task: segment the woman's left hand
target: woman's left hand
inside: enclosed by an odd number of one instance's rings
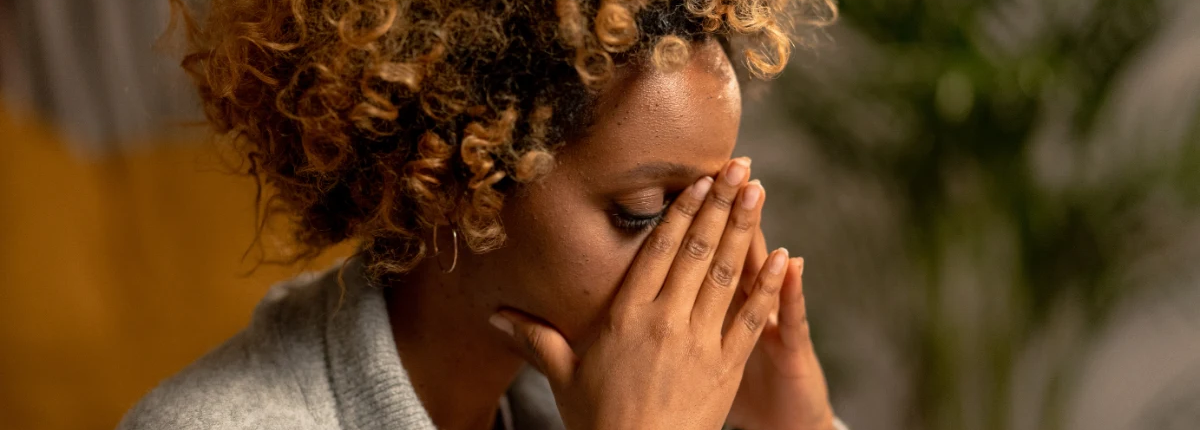
[[[734,428],[748,430],[832,430],[834,417],[828,397],[826,381],[811,341],[802,285],[803,258],[794,258],[789,261],[788,269],[780,295],[779,310],[771,316],[744,370],[744,376],[727,420]],[[748,254],[744,272],[741,277],[742,284],[751,283],[767,258],[765,242],[760,231]],[[745,296],[745,288],[737,295],[739,300]]]

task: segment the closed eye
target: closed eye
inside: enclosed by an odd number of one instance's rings
[[[614,226],[631,234],[639,234],[652,229],[660,224],[663,220],[668,209],[672,199],[666,199],[659,211],[651,213],[639,213],[631,210],[620,205],[615,205],[612,215]]]
[[[660,224],[664,218],[665,211],[661,211],[657,213],[644,215],[618,212],[613,214],[614,224],[617,228],[624,230],[630,233],[640,233],[653,228]]]

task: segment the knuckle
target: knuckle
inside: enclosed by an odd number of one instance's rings
[[[646,327],[646,334],[648,338],[657,343],[664,343],[669,339],[673,338],[677,329],[676,325],[667,319],[656,319],[648,324]]]
[[[540,351],[545,342],[543,334],[538,330],[530,328],[525,330],[524,342],[525,346],[534,358],[540,359]]]
[[[733,205],[736,194],[718,192],[714,192],[710,193],[708,200],[709,204],[718,209],[724,211],[728,211]]]
[[[729,262],[725,260],[719,260],[713,264],[710,270],[710,276],[711,282],[714,286],[727,287],[732,284],[735,274],[735,270]]]
[[[706,239],[698,235],[690,235],[687,239],[684,248],[686,255],[697,260],[703,260],[707,258],[712,249],[711,243]]]
[[[608,326],[612,333],[622,336],[632,335],[637,336],[646,327],[654,323],[659,317],[656,310],[648,307],[649,305],[641,304],[643,305],[635,305],[611,311]]]
[[[631,320],[610,319],[604,327],[605,332],[604,335],[607,335],[619,337],[623,337],[628,335],[633,324]]]
[[[685,219],[693,219],[700,209],[700,202],[689,199],[680,199],[673,207],[675,208],[676,212],[680,214]]]
[[[750,231],[756,224],[756,222],[754,218],[747,214],[733,216],[730,222],[734,231],[741,233]]]
[[[756,333],[763,324],[763,316],[759,311],[748,309],[742,313],[741,322],[744,328],[750,333]]]
[[[773,295],[780,290],[781,286],[781,280],[773,280],[767,279],[759,282],[757,290],[760,294],[769,295]]]
[[[716,376],[717,381],[722,385],[735,381],[735,378],[742,378],[744,370],[745,363],[738,360],[726,360],[718,369]]]
[[[703,344],[699,342],[690,342],[687,346],[685,356],[690,359],[697,360],[702,359],[707,354],[707,350]]]
[[[646,241],[645,248],[650,255],[660,257],[669,255],[674,246],[673,240],[666,234],[656,231],[649,236]]]
[[[617,333],[622,333],[628,326],[632,318],[632,312],[627,309],[622,307],[614,306],[610,312],[606,327],[610,332]]]

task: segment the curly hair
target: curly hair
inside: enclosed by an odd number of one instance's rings
[[[617,66],[644,62],[660,69],[676,69],[688,61],[690,43],[715,37],[730,53],[737,41],[747,70],[757,77],[770,77],[782,71],[792,50],[792,33],[799,26],[819,26],[834,20],[837,9],[830,0],[688,0],[532,0],[528,1],[298,0],[211,0],[205,11],[192,10],[181,0],[172,0],[173,26],[181,22],[187,45],[182,65],[197,87],[206,117],[217,133],[247,161],[247,170],[270,195],[260,221],[282,213],[292,226],[296,245],[293,261],[313,256],[345,240],[359,240],[373,275],[406,272],[426,256],[425,234],[437,224],[453,224],[473,252],[484,252],[502,245],[505,236],[499,217],[505,194],[516,184],[535,180],[553,168],[553,150],[586,127],[596,91],[612,77]]]

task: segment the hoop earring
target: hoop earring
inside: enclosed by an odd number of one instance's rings
[[[438,256],[440,252],[438,248],[437,241],[438,236],[437,234],[438,226],[435,224],[433,232],[433,239],[434,257],[443,273],[451,273],[456,267],[458,255],[457,234],[457,230],[452,228],[452,239],[454,244],[452,264],[449,269],[446,269]]]

